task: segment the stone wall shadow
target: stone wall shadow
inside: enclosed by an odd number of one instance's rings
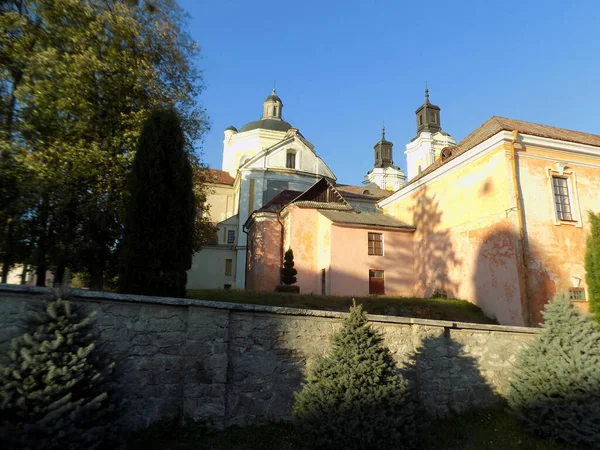
[[[256,321],[253,313],[232,311],[229,326],[228,370],[227,377],[228,383],[226,401],[226,425],[241,425],[292,419],[291,413],[295,392],[299,391],[304,378],[304,368],[306,364],[306,357],[298,347],[298,334],[303,332],[302,324],[309,322],[303,318],[273,314],[263,316],[264,320]]]
[[[466,351],[461,344],[452,339],[450,335],[450,329],[446,328],[440,335],[425,337],[415,352],[401,371],[408,380],[417,397],[422,409],[431,419],[445,417],[452,413],[461,413],[470,409],[485,407],[501,403],[502,398],[488,383],[479,370],[478,361],[474,358],[466,355]]]
[[[461,262],[453,247],[449,229],[440,230],[443,212],[439,206],[439,201],[433,196],[428,195],[428,190],[426,186],[417,192],[413,206],[408,209],[412,212],[412,223],[416,228],[414,244],[415,268],[415,286],[417,295],[430,296],[436,291],[444,292],[450,297],[457,297],[460,283],[451,279],[448,273],[456,266],[460,266]]]

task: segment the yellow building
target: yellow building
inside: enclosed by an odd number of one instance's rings
[[[586,210],[600,211],[600,136],[493,116],[457,145],[444,148],[437,159],[391,196],[378,203],[385,212],[417,227],[414,236],[415,274],[415,294],[428,296],[438,291],[453,297],[470,300],[504,324],[521,325],[534,325],[540,322],[543,305],[558,291],[565,289],[583,310],[587,309],[584,275],[585,242],[588,225]]]

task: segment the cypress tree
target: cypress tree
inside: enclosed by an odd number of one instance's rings
[[[6,448],[25,449],[92,449],[116,438],[115,411],[107,385],[115,364],[106,360],[97,347],[90,329],[90,324],[93,314],[83,318],[73,311],[68,301],[59,299],[48,303],[44,312],[36,315],[33,332],[14,339],[5,365],[0,368],[0,440]]]
[[[418,438],[415,403],[408,389],[408,382],[397,371],[389,350],[382,345],[383,338],[367,322],[366,315],[361,306],[354,305],[350,310],[350,315],[345,319],[343,327],[333,338],[333,350],[330,356],[318,360],[315,369],[309,376],[301,391],[295,395],[293,414],[301,435],[308,441],[310,448],[329,449],[406,449],[416,447]]]
[[[590,211],[589,213],[590,231],[586,243],[585,265],[586,275],[586,282],[588,291],[589,307],[590,311],[594,316],[596,321],[600,323],[600,215],[594,213]]]
[[[298,271],[294,267],[294,256],[291,248],[285,252],[284,257],[284,266],[281,270],[281,280],[284,285],[289,286],[296,283],[297,279],[296,276]]]
[[[184,147],[185,138],[177,112],[172,108],[159,108],[152,111],[143,128],[134,160],[130,188],[130,199],[126,217],[120,269],[119,290],[124,293],[179,297],[184,297],[187,280],[187,271],[192,266],[195,208],[191,165]]]
[[[531,430],[539,434],[572,444],[600,446],[600,326],[587,315],[580,314],[564,294],[559,294],[543,311],[544,322],[541,333],[525,348],[518,354],[515,369],[509,381],[508,403],[515,416],[525,423]]]

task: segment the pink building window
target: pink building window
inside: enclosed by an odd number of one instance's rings
[[[374,255],[383,256],[383,233],[368,233],[368,255]]]

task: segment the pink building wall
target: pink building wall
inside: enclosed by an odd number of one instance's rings
[[[257,291],[270,292],[274,290],[276,285],[280,283],[281,255],[281,226],[277,220],[276,215],[272,213],[267,213],[262,215],[258,215],[253,225],[248,231],[248,242],[246,272],[246,289]]]
[[[412,236],[413,231],[403,231],[386,228],[358,228],[334,224],[331,228],[331,284],[330,293],[336,295],[348,295],[365,296],[369,295],[369,270],[384,270],[385,295],[392,295],[412,296],[414,288],[414,260]],[[383,233],[384,251],[384,256],[368,255],[368,232]]]

